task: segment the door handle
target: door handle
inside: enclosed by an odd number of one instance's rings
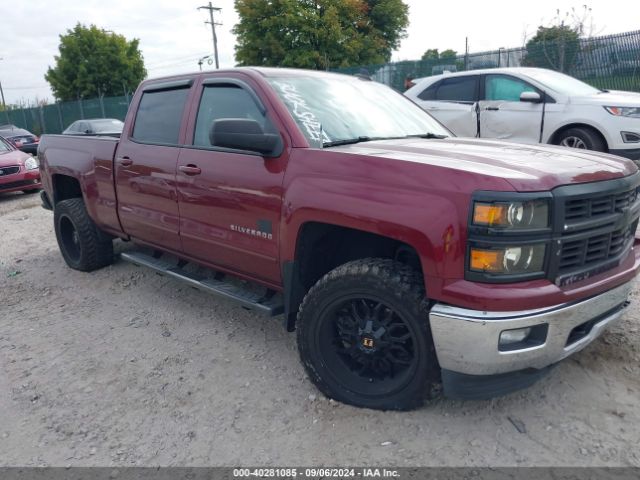
[[[133,163],[133,161],[127,156],[123,156],[118,158],[118,162],[121,163],[119,164],[125,167],[131,166]]]
[[[179,171],[180,171],[186,175],[191,175],[189,176],[198,175],[201,173],[201,169],[195,165],[191,164],[187,164],[189,165],[182,165],[178,167]]]
[[[501,109],[498,107],[486,107],[485,110],[490,111],[498,111]]]

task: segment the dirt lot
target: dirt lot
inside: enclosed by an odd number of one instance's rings
[[[624,321],[587,349],[564,362],[539,384],[521,393],[491,401],[465,402],[437,399],[420,410],[408,413],[386,413],[356,409],[326,400],[310,385],[298,361],[294,336],[285,332],[277,319],[269,319],[124,262],[88,275],[66,268],[56,246],[51,213],[40,208],[38,196],[17,194],[0,197],[0,465],[368,465],[403,466],[640,465],[640,290],[635,290],[632,305]]]

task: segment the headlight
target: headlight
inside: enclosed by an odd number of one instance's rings
[[[469,269],[476,272],[494,274],[513,275],[517,275],[540,272],[544,271],[544,264],[546,249],[546,244],[538,244],[536,245],[523,245],[491,249],[476,248],[472,247],[470,251],[470,256]]]
[[[549,227],[549,201],[541,199],[540,200],[501,202],[475,202],[473,206],[473,225],[480,226],[503,229],[518,230],[543,229]]]
[[[27,170],[31,170],[39,168],[38,167],[38,163],[34,157],[29,157],[25,162],[25,167]]]
[[[625,107],[605,106],[604,108],[611,114],[615,116],[631,117],[636,118],[640,118],[640,107]]]

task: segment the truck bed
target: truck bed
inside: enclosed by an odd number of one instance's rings
[[[85,204],[90,214],[98,226],[105,230],[116,234],[122,231],[117,215],[116,198],[113,175],[114,157],[120,138],[100,136],[44,135],[41,139],[38,152],[43,180],[43,188],[52,199],[53,183],[59,181],[64,181],[63,176],[71,177],[79,180],[82,190],[87,198]]]

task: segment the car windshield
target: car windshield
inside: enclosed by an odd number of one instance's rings
[[[526,75],[536,80],[544,86],[558,93],[569,96],[583,96],[596,94],[601,92],[601,91],[583,82],[565,74],[549,70],[541,70],[527,70]]]
[[[8,143],[4,139],[0,138],[0,154],[6,153],[7,152],[12,151],[12,149]]]
[[[301,76],[273,77],[268,80],[289,110],[298,125],[313,147],[326,147],[346,143],[379,139],[402,138],[414,136],[451,136],[450,132],[424,111],[403,96],[388,87],[378,83],[353,77],[328,76]]]
[[[124,124],[120,120],[114,119],[106,119],[104,120],[97,120],[91,122],[94,132],[99,133],[105,133],[122,132]]]

